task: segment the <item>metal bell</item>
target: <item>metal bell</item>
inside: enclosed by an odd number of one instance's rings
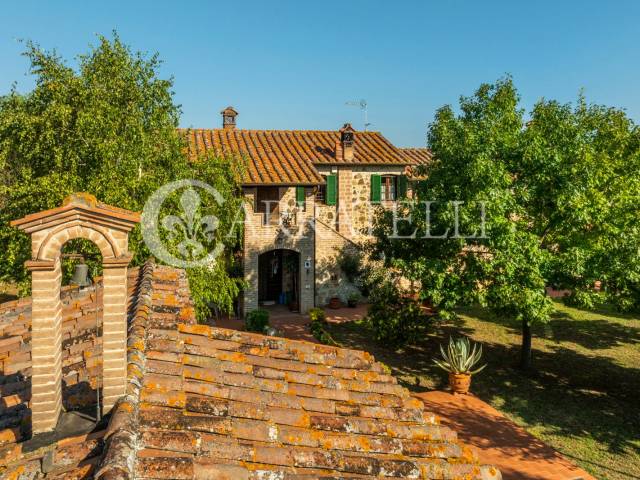
[[[88,273],[88,265],[83,263],[77,263],[74,268],[74,273],[72,278],[70,282],[71,285],[76,285],[82,288],[89,286],[93,283],[91,280]]]

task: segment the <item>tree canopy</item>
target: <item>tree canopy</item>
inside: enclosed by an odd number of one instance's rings
[[[208,183],[222,193],[226,202],[223,209],[211,202],[203,206],[204,212],[215,213],[220,223],[215,240],[225,244],[227,254],[214,265],[188,271],[200,319],[208,315],[208,306],[212,301],[225,309],[230,309],[241,285],[240,280],[229,277],[230,252],[238,245],[240,235],[225,235],[235,219],[234,215],[241,202],[233,169],[229,168],[230,159],[209,157],[192,163],[186,158],[184,141],[177,131],[180,109],[173,101],[172,80],[159,77],[159,56],[132,52],[115,33],[112,39],[100,37],[97,45],[77,58],[77,67],[73,68],[54,52],[48,52],[29,42],[25,53],[31,64],[30,72],[35,78],[35,88],[24,95],[15,88],[0,100],[0,279],[18,282],[25,293],[30,281],[22,264],[30,257],[29,238],[7,224],[11,220],[42,210],[59,206],[66,196],[77,191],[89,192],[105,203],[140,212],[147,199],[160,186],[178,179],[196,178]],[[134,254],[133,265],[140,265],[150,254],[137,227],[130,236],[130,249]],[[80,250],[91,249],[86,243],[74,245]]]
[[[594,302],[611,301],[623,310],[640,307],[639,221],[640,217],[640,130],[622,110],[589,104],[581,95],[575,106],[542,99],[536,103],[527,122],[513,81],[506,77],[491,85],[484,83],[471,97],[461,97],[457,115],[450,105],[438,110],[428,132],[428,143],[435,160],[422,174],[427,178],[416,183],[416,196],[402,205],[394,217],[393,212],[381,211],[375,220],[373,251],[405,276],[421,285],[421,293],[438,307],[442,316],[452,315],[454,307],[476,302],[500,313],[511,315],[523,321],[523,366],[530,366],[530,324],[549,320],[553,305],[544,288],[549,286],[572,290],[572,300],[593,307]],[[595,281],[601,282],[602,293],[594,290]],[[410,216],[412,221],[397,221]]]

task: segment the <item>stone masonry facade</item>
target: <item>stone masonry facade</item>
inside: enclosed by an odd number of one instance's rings
[[[368,231],[375,209],[380,207],[376,204],[371,204],[371,175],[402,175],[406,166],[391,166],[373,165],[339,166],[317,166],[321,175],[335,174],[337,178],[336,205],[329,205],[315,199],[315,187],[305,187],[305,209],[298,208],[295,196],[296,186],[279,187],[279,215],[295,215],[295,224],[288,228],[282,225],[265,225],[263,213],[256,212],[257,187],[244,188],[246,203],[244,258],[244,272],[248,287],[245,291],[243,301],[245,314],[259,307],[258,295],[259,287],[259,256],[266,252],[279,249],[292,250],[300,254],[300,311],[305,312],[315,306],[324,307],[333,296],[345,303],[350,294],[359,290],[349,281],[339,267],[338,258],[344,253],[356,249],[360,243],[369,239]],[[303,268],[306,259],[311,259],[310,269]],[[390,207],[390,202],[385,202],[382,206]]]

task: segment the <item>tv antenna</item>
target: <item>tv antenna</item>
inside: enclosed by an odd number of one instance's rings
[[[361,99],[358,101],[349,101],[345,102],[346,105],[359,107],[363,113],[364,119],[364,131],[366,132],[371,124],[368,121],[367,101],[365,99]]]

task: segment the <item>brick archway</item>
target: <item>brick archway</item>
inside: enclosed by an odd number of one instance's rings
[[[87,222],[76,221],[69,224],[64,224],[51,232],[47,236],[40,244],[36,258],[46,260],[54,260],[59,254],[63,245],[72,239],[81,238],[87,239],[93,242],[99,249],[103,258],[116,258],[122,255],[115,240],[108,230],[96,225],[92,225]]]
[[[62,308],[60,293],[62,276],[60,259],[62,246],[70,240],[77,238],[88,239],[97,245],[101,252],[103,260],[103,389],[102,400],[103,410],[106,414],[125,392],[126,379],[127,295],[127,267],[131,258],[128,249],[128,233],[139,220],[139,214],[103,204],[87,193],[78,193],[66,198],[61,207],[33,214],[11,223],[32,236],[32,259],[26,262],[26,266],[32,273],[32,391],[31,402],[33,435],[55,429],[60,413],[62,404],[61,383],[61,338]]]

